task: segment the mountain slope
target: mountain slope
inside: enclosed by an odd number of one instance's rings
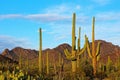
[[[17,61],[13,61],[13,60],[0,54],[0,63],[19,63]]]
[[[29,49],[25,49],[20,47],[17,47],[11,50],[5,49],[2,53],[2,55],[7,57],[16,61],[20,61],[19,60],[21,54],[22,60],[23,61],[27,61],[28,58],[30,63],[34,63],[38,62],[38,51]],[[51,63],[54,63],[58,61],[60,59],[58,58],[60,53],[61,55],[65,60],[64,49],[68,48],[67,49],[71,50],[71,46],[67,44],[62,44],[57,47],[52,49],[46,49],[42,51],[42,58],[45,64],[46,58],[46,54],[48,51],[49,55],[49,59]]]
[[[11,50],[5,49],[2,53],[2,55],[14,60],[18,61],[19,59],[20,53],[24,62],[25,60],[26,62],[27,57],[30,61],[31,63],[31,61],[34,62],[34,61],[37,62],[38,60],[38,51],[29,49],[25,49],[18,47],[15,48]],[[98,42],[99,41],[101,42],[100,53],[101,58],[99,59],[103,62],[106,62],[107,61],[107,57],[110,56],[110,58],[114,61],[118,60],[117,59],[120,55],[120,47],[109,42],[103,41],[105,40],[96,40],[95,42],[96,46]],[[66,48],[70,51],[71,50],[71,46],[68,44],[62,44],[57,47],[52,49],[46,49],[42,51],[43,55],[42,56],[43,61],[44,59],[44,64],[46,60],[46,55],[47,51],[49,54],[49,58],[51,63],[54,63],[58,61],[59,60],[58,57],[59,59],[59,54],[61,54],[61,55],[64,59],[65,61],[66,59],[64,52],[64,48],[65,50]]]

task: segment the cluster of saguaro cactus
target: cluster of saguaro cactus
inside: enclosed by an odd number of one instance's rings
[[[93,17],[92,26],[92,50],[90,50],[90,45],[87,37],[85,34],[85,41],[84,46],[81,50],[80,45],[80,34],[81,28],[79,28],[78,36],[77,47],[76,49],[76,38],[75,33],[76,29],[75,31],[76,18],[76,14],[74,12],[73,16],[72,25],[72,49],[70,53],[67,48],[66,50],[65,48],[64,52],[66,56],[67,59],[71,60],[72,68],[72,72],[76,72],[77,70],[78,67],[79,69],[79,65],[80,57],[79,57],[82,53],[86,52],[85,51],[87,47],[87,51],[89,56],[92,60],[93,72],[94,76],[96,75],[97,69],[97,61],[100,56],[99,57],[100,46],[100,42],[98,42],[97,49],[95,49],[95,34],[94,29],[95,17]],[[39,70],[41,73],[42,69],[42,32],[41,27],[39,31],[40,33],[40,40],[39,55]],[[47,60],[46,64],[47,68],[46,67],[47,73],[48,75],[49,73],[49,66],[48,57],[48,53],[47,51],[46,62]],[[59,64],[61,60],[60,55],[59,54]],[[55,68],[55,65],[54,66]]]
[[[73,15],[72,28],[72,49],[71,53],[66,49],[64,50],[66,51],[64,51],[67,58],[67,59],[71,60],[72,64],[72,72],[76,72],[77,68],[77,65],[80,65],[76,63],[78,62],[76,61],[80,58],[78,58],[79,56],[80,55],[85,51],[87,43],[87,38],[85,35],[85,44],[83,48],[83,49],[80,50],[80,28],[79,31],[78,46],[78,51],[76,48],[76,42],[75,29],[76,16],[75,12]]]
[[[92,59],[93,71],[94,76],[96,76],[97,68],[97,58],[99,58],[100,51],[99,53],[100,49],[100,42],[98,42],[97,49],[96,51],[95,48],[95,38],[94,33],[95,35],[94,29],[95,17],[93,17],[92,26],[92,53],[90,50],[89,42],[88,40],[87,47],[87,51],[89,55],[90,58]]]

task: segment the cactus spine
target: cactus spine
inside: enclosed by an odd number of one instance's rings
[[[95,34],[94,30],[95,18],[96,17],[93,17],[92,24],[92,54],[90,51],[89,41],[87,44],[87,50],[90,58],[92,58],[93,72],[94,76],[96,76],[97,68],[97,58],[99,57],[100,43],[99,41],[98,44],[96,52],[95,50],[95,35],[93,34]]]
[[[40,37],[39,48],[39,72],[42,72],[42,29],[40,27],[39,32],[39,37],[40,35],[39,39]]]
[[[49,73],[49,53],[47,51],[46,62],[46,69],[48,75]]]
[[[72,66],[72,72],[76,72],[77,68],[77,59],[79,56],[80,55],[85,51],[87,43],[87,38],[85,35],[85,44],[83,49],[79,50],[79,53],[76,48],[76,43],[75,30],[75,24],[76,20],[75,22],[76,18],[76,14],[74,12],[73,16],[72,27],[72,50],[70,55],[70,53],[66,48],[64,52],[67,58],[67,59],[71,60]],[[79,36],[78,42],[80,43],[80,37]],[[80,48],[80,44],[78,45]]]

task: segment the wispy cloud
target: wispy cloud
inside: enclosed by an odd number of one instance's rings
[[[23,18],[23,15],[19,14],[3,14],[5,15],[0,15],[0,19],[5,19],[18,18]]]
[[[48,8],[47,8],[43,11],[46,13],[59,14],[67,14],[68,16],[68,12],[69,14],[77,11],[78,9],[80,11],[81,10],[81,6],[80,5],[68,4],[59,4],[61,5],[52,6]]]
[[[110,37],[106,39],[106,41],[111,42],[112,40],[112,44],[117,45],[119,45],[120,47],[120,38],[117,36],[113,36],[115,37]]]
[[[8,14],[0,15],[0,20],[9,19],[14,19],[15,18],[20,19],[18,18],[22,19],[35,20],[36,21],[48,23],[49,22],[61,22],[59,21],[66,22],[70,22],[72,17],[71,15],[74,11],[75,12],[81,11],[81,6],[80,5],[76,5],[68,4],[70,5],[64,4],[60,4],[62,5],[58,5],[54,6],[44,9],[43,13],[33,14],[25,14],[27,15],[23,14]],[[82,21],[86,20],[86,15],[85,17],[82,13],[80,14],[79,12],[79,17],[82,19],[77,18],[80,19],[76,21],[78,21],[81,22],[79,21],[84,22]]]
[[[69,20],[70,18],[70,16],[65,15],[67,16],[63,15],[65,16],[56,14],[50,14],[46,13],[44,14],[32,14],[24,16],[26,19],[37,20],[37,21],[46,22],[52,22],[65,20]]]
[[[108,11],[110,12],[103,12],[96,14],[96,18],[101,21],[109,21],[116,20],[120,20],[119,16],[120,18],[120,12],[116,12],[110,11],[112,12]]]
[[[94,2],[98,4],[103,5],[109,4],[111,0],[91,0]]]
[[[58,36],[54,39],[57,41],[62,40],[67,38],[66,35],[63,35],[59,36],[58,38]]]
[[[0,35],[0,49],[1,51],[7,48],[10,49],[14,48],[15,47],[19,47],[17,46],[25,48],[31,48],[29,47],[31,44],[28,40],[23,38],[21,39],[16,38],[9,36],[4,35]]]

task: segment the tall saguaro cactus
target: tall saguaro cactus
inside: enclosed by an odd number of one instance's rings
[[[97,49],[96,51],[95,48],[95,34],[94,27],[95,21],[95,17],[93,17],[92,24],[92,53],[90,50],[89,41],[87,44],[87,50],[90,58],[92,58],[92,60],[93,72],[94,76],[96,76],[97,70],[97,58],[99,58],[100,50],[100,42],[98,42]]]
[[[78,53],[80,50],[80,36],[81,28],[79,26],[78,38],[78,43],[77,47],[78,49]]]
[[[81,28],[79,26],[78,38],[77,48],[77,52],[80,52],[80,34]],[[78,56],[77,59],[77,68],[79,68],[80,56]]]
[[[39,72],[42,72],[42,29],[40,27],[39,32],[39,37],[40,35],[39,40],[40,38],[39,47]]]
[[[48,75],[49,73],[49,53],[47,51],[46,62],[46,71]]]
[[[72,25],[73,23],[72,28],[72,56],[76,56],[76,41],[75,32],[75,28],[76,16],[74,12],[73,17]],[[74,61],[73,59],[72,64],[72,68],[73,72],[76,72],[77,65],[76,60]]]
[[[61,53],[59,53],[59,68],[61,65],[61,59],[62,61]]]
[[[76,48],[76,42],[75,29],[76,16],[75,12],[73,15],[72,26],[72,48],[71,53],[66,49],[64,50],[66,51],[64,51],[67,58],[67,59],[71,60],[72,66],[72,72],[76,72],[77,70],[77,59],[79,56],[80,55],[85,51],[87,43],[87,38],[85,35],[85,44],[83,48],[84,49],[79,50],[79,53],[78,50]],[[78,40],[80,43],[80,36]],[[79,47],[81,46],[79,45],[78,45]],[[78,42],[78,44],[79,44],[79,43]]]

